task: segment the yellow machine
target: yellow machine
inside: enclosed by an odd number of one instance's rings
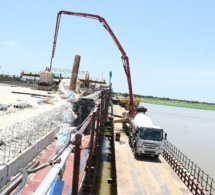
[[[100,79],[91,79],[90,77],[90,73],[87,71],[84,79],[78,79],[84,84],[88,84],[92,83],[99,84],[106,84],[106,81],[103,79],[104,80]]]
[[[119,101],[121,106],[127,108],[125,109],[129,109],[129,107],[130,99],[120,99]],[[137,107],[138,106],[140,101],[138,100],[134,100],[134,106]]]
[[[46,68],[43,72],[42,70],[39,76],[38,88],[39,90],[43,90],[47,91],[51,90],[54,84],[53,75],[50,71],[50,70],[47,66]]]
[[[21,72],[20,77],[20,79],[25,76],[35,78],[39,78],[38,83],[38,89],[40,90],[44,90],[48,91],[52,89],[54,86],[58,86],[58,85],[63,78],[64,80],[64,78],[61,73],[57,75],[58,74],[54,73],[51,72],[49,67],[46,67],[45,70],[40,72],[39,74],[37,73],[27,72],[29,73],[23,72]],[[105,79],[101,79],[95,78],[94,79],[90,78],[90,73],[87,71],[84,79],[79,79],[82,83],[83,84],[87,85],[92,84],[100,84],[105,85],[106,83]]]

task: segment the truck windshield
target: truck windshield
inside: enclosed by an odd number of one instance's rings
[[[163,130],[161,129],[145,128],[140,128],[139,135],[141,139],[152,140],[158,141],[162,141],[163,139]]]

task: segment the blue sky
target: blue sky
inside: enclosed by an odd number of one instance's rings
[[[56,0],[41,0],[33,1],[21,0],[17,1],[8,0],[6,1],[1,1],[0,12],[0,60],[1,72],[18,75],[22,70],[29,71],[41,71],[50,64],[51,53],[57,14],[60,10],[91,13],[104,17],[112,29],[125,51],[129,58],[134,94],[149,95],[159,97],[210,102],[215,103],[215,27],[214,23],[215,19],[215,1],[185,0],[141,0],[137,1],[119,0],[92,0],[88,1]],[[90,72],[90,76],[99,78],[103,77],[108,78],[110,69],[113,73],[112,81],[114,91],[119,92],[128,92],[127,82],[125,76],[121,59],[121,54],[109,34],[99,22],[95,20],[72,16],[62,15],[55,56],[53,63],[53,68],[71,69],[73,64],[74,57],[76,54],[81,56],[80,70]]]

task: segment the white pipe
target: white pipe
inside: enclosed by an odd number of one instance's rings
[[[72,150],[72,147],[67,148],[65,151],[64,151],[60,157],[61,157],[61,162],[59,164],[55,164],[45,178],[35,192],[34,195],[46,195],[55,179],[58,174],[62,169],[64,166],[64,165]]]

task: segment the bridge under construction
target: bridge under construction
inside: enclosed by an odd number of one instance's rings
[[[89,94],[83,92],[77,78],[80,60],[80,56],[75,56],[71,79],[67,82],[62,80],[59,84],[58,91],[31,90],[28,86],[16,87],[13,83],[0,85],[0,115],[1,119],[0,132],[0,194],[30,194],[41,195],[49,194],[53,195],[60,194],[108,194],[112,195],[137,194],[195,194],[199,195],[208,194],[215,194],[215,181],[172,144],[162,134],[159,140],[147,139],[141,145],[137,145],[137,136],[146,129],[150,132],[153,128],[143,128],[139,126],[134,127],[134,119],[140,112],[144,112],[148,109],[139,109],[134,106],[129,60],[124,50],[105,19],[97,15],[65,11],[59,11],[57,18],[50,67],[45,73],[51,78],[52,62],[54,57],[61,15],[64,14],[83,17],[98,20],[106,29],[122,54],[123,67],[127,78],[129,93],[129,101],[126,110],[118,105],[114,105],[111,99],[112,94],[110,81],[109,86],[103,86],[98,90],[91,90]],[[159,147],[163,151],[158,154],[154,152],[152,147],[147,151],[149,155],[139,156],[145,143],[153,143],[155,147]],[[108,171],[108,177],[102,182],[101,177]],[[125,128],[135,131],[129,134],[125,132]],[[98,188],[107,189],[104,193],[98,192]],[[108,162],[110,166],[104,167],[103,161]],[[163,133],[162,129],[155,127],[156,131]]]

